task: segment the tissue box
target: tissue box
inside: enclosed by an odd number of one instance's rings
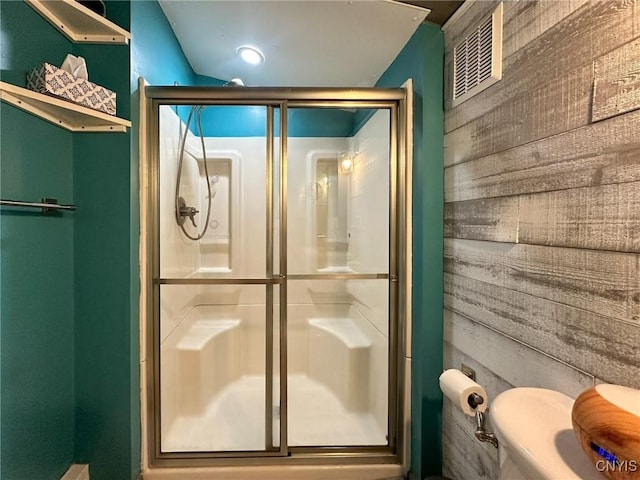
[[[87,80],[77,78],[68,72],[48,63],[44,63],[27,74],[27,88],[34,91],[68,100],[81,105],[113,115],[116,113],[116,93]]]

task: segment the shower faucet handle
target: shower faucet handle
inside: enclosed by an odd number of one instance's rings
[[[199,211],[194,207],[182,207],[181,210],[180,215],[189,218],[195,229],[196,227],[197,229],[197,225],[194,218],[197,213],[199,213]]]
[[[190,207],[186,206],[186,203],[183,197],[179,197],[178,202],[178,222],[180,225],[184,224],[187,216],[190,219],[194,227],[197,228],[197,225],[194,218],[199,212],[195,207]]]
[[[194,218],[195,214],[199,213],[200,212],[193,207],[191,207],[191,210],[189,214],[188,215],[194,227],[194,228],[198,228]]]

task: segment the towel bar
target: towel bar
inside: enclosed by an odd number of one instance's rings
[[[31,208],[41,208],[43,214],[51,214],[58,210],[69,210],[71,211],[76,209],[75,205],[62,205],[58,204],[56,199],[48,198],[43,198],[41,202],[30,202],[1,199],[0,202],[0,206],[22,207]]]

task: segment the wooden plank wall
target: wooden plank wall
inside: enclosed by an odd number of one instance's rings
[[[594,384],[605,382],[640,388],[640,80],[640,0],[525,0],[504,2],[503,79],[460,105],[451,107],[451,63],[454,46],[499,3],[495,0],[474,1],[457,20],[445,26],[445,181],[444,368],[459,368],[463,362],[476,370],[477,381],[485,386],[490,398],[513,386],[538,386],[559,390],[573,397]],[[458,480],[497,479],[497,451],[474,440],[474,421],[445,400],[443,415],[443,459],[445,475]]]

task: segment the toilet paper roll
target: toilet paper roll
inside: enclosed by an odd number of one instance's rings
[[[475,416],[475,412],[483,412],[487,409],[488,403],[488,397],[483,387],[472,380],[457,369],[450,369],[443,372],[439,378],[440,387],[445,396],[450,399],[461,408],[464,413],[470,416]],[[483,403],[473,408],[469,402],[469,397],[475,393],[483,398]]]

